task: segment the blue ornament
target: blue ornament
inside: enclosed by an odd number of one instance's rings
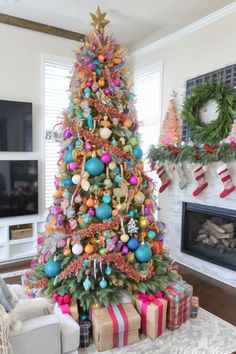
[[[49,260],[48,260],[45,266],[44,271],[47,276],[53,278],[51,277],[56,277],[60,272],[61,268],[60,263],[59,261]]]
[[[101,62],[100,61],[99,59],[94,59],[92,62],[94,65],[99,66]]]
[[[88,267],[90,262],[89,261],[88,259],[84,259],[82,264],[83,264],[84,267]]]
[[[98,158],[97,157],[93,157],[93,158],[88,159],[85,165],[85,170],[92,176],[96,176],[100,175],[103,171],[105,167],[105,166],[102,161]]]
[[[91,283],[91,282],[88,277],[84,280],[83,285],[84,289],[87,291],[90,289],[92,284]]]
[[[105,269],[105,271],[106,275],[110,275],[112,271],[110,265],[108,264]]]
[[[138,159],[141,159],[143,155],[143,152],[141,148],[137,145],[133,147],[132,152],[134,156]]]
[[[134,250],[136,250],[139,246],[140,244],[136,238],[130,238],[127,244],[128,248],[133,251]]]
[[[103,196],[102,200],[104,203],[109,204],[111,201],[111,196],[108,194],[107,194]]]
[[[130,210],[128,213],[131,218],[134,218],[135,214],[134,210]]]
[[[65,185],[68,186],[72,186],[73,185],[72,178],[70,176],[66,177],[66,179],[64,181]]]
[[[147,262],[151,259],[152,255],[151,247],[150,247],[149,243],[144,243],[144,242],[136,249],[135,254],[135,256],[138,262],[143,263]]]
[[[156,234],[153,230],[149,230],[147,234],[148,236],[148,238],[153,239],[156,237]]]
[[[101,205],[100,203],[96,209],[95,213],[97,218],[101,220],[109,219],[112,215],[112,209],[109,205],[105,203],[101,203]]]
[[[64,160],[66,163],[73,162],[73,149],[70,149],[66,151],[64,155]]]
[[[107,287],[107,282],[104,277],[103,277],[99,284],[102,289],[103,289]]]

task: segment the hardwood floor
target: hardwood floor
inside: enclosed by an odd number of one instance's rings
[[[189,284],[193,285],[194,291],[194,295],[199,296],[199,303],[201,307],[221,318],[230,323],[236,326],[236,289],[230,286],[216,280],[198,272],[184,266],[180,265],[179,272],[183,277]]]

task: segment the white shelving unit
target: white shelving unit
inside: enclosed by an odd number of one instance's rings
[[[37,254],[37,234],[43,231],[45,222],[45,217],[36,215],[22,217],[6,218],[0,221],[0,264],[12,262],[30,257],[31,257]],[[10,239],[10,227],[19,225],[20,226],[25,224],[32,224],[32,236],[26,238],[18,239],[14,240]]]

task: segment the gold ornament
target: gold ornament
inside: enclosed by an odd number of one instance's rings
[[[140,226],[142,228],[146,228],[148,225],[148,221],[146,217],[145,216],[141,216],[139,220]]]
[[[129,263],[133,263],[135,259],[135,256],[133,252],[129,252],[127,256],[128,257],[128,261]]]
[[[106,17],[106,12],[102,13],[101,12],[99,5],[98,7],[95,14],[90,13],[90,15],[92,18],[92,20],[91,24],[95,31],[103,32],[105,27],[110,21],[104,18]]]
[[[145,198],[144,194],[140,191],[139,191],[135,194],[134,199],[135,203],[139,205],[142,205],[145,199]]]
[[[126,243],[129,239],[129,235],[128,235],[124,233],[125,234],[122,234],[120,238],[122,242]]]

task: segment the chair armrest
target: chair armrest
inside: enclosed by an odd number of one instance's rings
[[[69,353],[67,354],[72,353],[78,349],[80,342],[80,327],[78,324],[70,315],[66,314],[56,314],[57,317],[60,323],[61,337],[61,346],[62,344],[61,352],[64,354]]]
[[[24,321],[20,330],[16,331],[11,330],[9,338],[13,348],[14,354],[54,354],[61,354],[60,329],[60,323],[56,315],[52,314],[52,315],[41,316],[36,318]]]

